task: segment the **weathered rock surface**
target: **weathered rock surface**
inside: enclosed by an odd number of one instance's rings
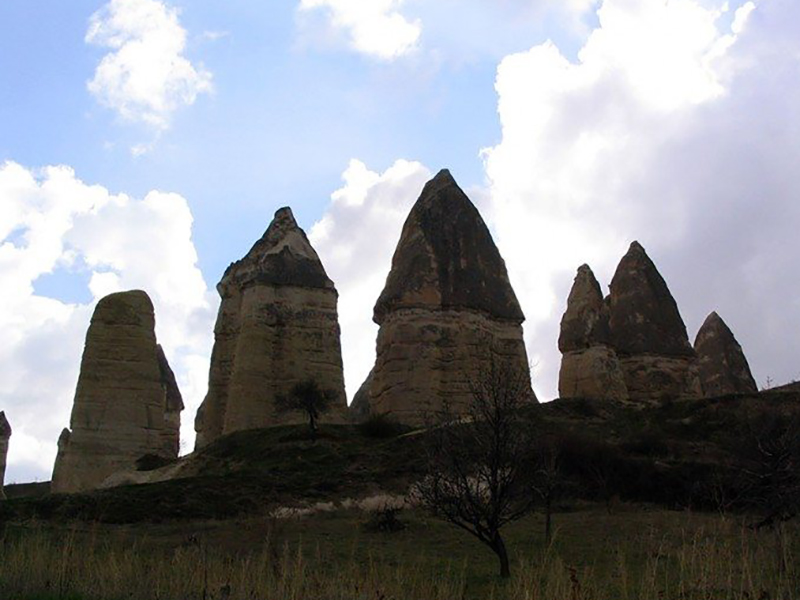
[[[373,319],[379,326],[376,362],[370,377],[360,391],[359,406],[366,405],[372,414],[386,414],[402,423],[421,424],[430,411],[438,409],[447,400],[456,411],[471,399],[469,386],[493,361],[528,373],[528,364],[521,326],[524,316],[509,281],[505,264],[480,214],[448,172],[444,170],[426,185],[405,222],[386,284],[375,306]]]
[[[180,436],[181,414],[185,407],[173,370],[170,366],[163,349],[160,343],[157,347],[157,353],[161,382],[165,395],[165,414],[164,447],[165,452],[170,456],[178,456],[180,448]]]
[[[372,369],[353,398],[348,410],[348,415],[350,420],[358,423],[366,421],[371,415],[370,399],[369,395],[373,380],[374,369]]]
[[[287,393],[293,384],[312,377],[322,388],[335,390],[342,400],[327,418],[343,419],[346,409],[337,308],[338,293],[302,229],[298,226],[289,207],[276,211],[275,217],[264,235],[241,260],[230,265],[217,287],[222,300],[215,328],[215,340],[209,376],[209,391],[196,416],[197,449],[227,433],[297,421],[299,416],[277,414],[274,407],[275,396]]]
[[[568,299],[567,308],[562,318],[559,340],[559,348],[562,353],[562,360],[559,375],[559,394],[561,398],[580,398],[626,400],[629,396],[616,351],[610,346],[610,336],[608,307],[604,301],[600,286],[588,265],[582,265],[578,270]]]
[[[177,457],[177,446],[173,441],[174,413],[179,411],[174,388],[170,393],[171,384],[166,384],[155,336],[153,305],[145,292],[136,290],[112,294],[100,300],[93,315],[87,335],[70,423],[70,430],[65,430],[59,439],[59,449],[53,473],[52,492],[68,493],[96,489],[105,479],[117,472],[135,469],[136,460],[149,454],[170,459]]]
[[[610,286],[609,307],[609,322],[611,344],[617,353],[624,374],[629,396],[632,400],[657,400],[680,397],[698,397],[702,395],[696,363],[696,355],[688,339],[685,325],[666,283],[641,245],[634,241],[618,266]]]
[[[703,394],[708,397],[738,393],[757,393],[756,384],[741,346],[728,326],[716,312],[712,312],[705,320],[696,337],[694,347],[698,357],[698,367]]]
[[[5,499],[5,494],[3,490],[7,456],[9,441],[12,431],[4,412],[0,411],[0,500]]]

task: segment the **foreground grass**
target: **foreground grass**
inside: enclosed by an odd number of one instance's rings
[[[266,519],[196,525],[191,532],[173,527],[133,528],[73,527],[57,530],[35,527],[8,531],[0,544],[0,598],[26,600],[246,600],[453,600],[465,598],[522,600],[715,599],[800,599],[796,546],[786,543],[779,548],[773,534],[754,533],[735,520],[688,513],[633,511],[610,514],[594,509],[557,515],[558,530],[554,543],[545,549],[541,537],[541,515],[535,515],[511,528],[507,535],[516,560],[511,582],[498,581],[494,557],[466,535],[413,511],[404,517],[408,529],[391,535],[365,532],[362,516],[354,511],[340,511],[284,523]],[[796,527],[784,539],[797,534]]]

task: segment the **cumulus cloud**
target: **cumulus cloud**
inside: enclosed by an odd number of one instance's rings
[[[382,173],[372,172],[360,161],[352,160],[343,175],[344,186],[333,193],[331,203],[323,216],[310,230],[309,237],[321,258],[340,295],[338,308],[341,327],[343,359],[348,396],[352,399],[374,363],[377,326],[372,321],[373,307],[385,283],[394,250],[399,240],[403,223],[426,181],[431,177],[430,171],[419,163],[399,160]]]
[[[179,22],[178,10],[159,0],[112,0],[92,16],[85,39],[87,43],[94,44],[110,50],[101,60],[88,84],[89,91],[104,105],[116,111],[124,120],[145,123],[159,132],[168,128],[172,114],[180,107],[193,104],[199,94],[210,92],[212,88],[212,75],[201,66],[194,66],[184,55],[187,34]]]
[[[69,419],[85,334],[96,301],[106,293],[135,288],[147,290],[156,307],[157,335],[172,364],[187,402],[182,435],[192,437],[192,417],[205,389],[213,323],[213,299],[197,266],[197,257],[191,237],[192,217],[186,200],[177,194],[152,191],[140,200],[80,181],[71,168],[61,166],[32,170],[10,161],[0,166],[0,265],[0,325],[4,332],[4,343],[0,349],[0,405],[6,413],[14,431],[10,446],[7,482],[49,477],[55,455],[58,435]],[[60,296],[41,291],[50,277],[59,277]]]
[[[791,224],[798,219],[796,164],[800,161],[800,119],[796,109],[800,95],[800,42],[796,28],[800,14],[797,5],[784,0],[730,6],[690,0],[639,2],[605,0],[598,12],[598,23],[574,62],[567,60],[551,42],[505,58],[498,68],[496,83],[503,141],[483,152],[491,197],[491,217],[528,319],[526,329],[530,355],[539,362],[536,387],[542,397],[555,397],[559,358],[556,348],[559,320],[576,267],[589,261],[602,283],[608,284],[615,265],[632,239],[640,239],[665,275],[693,335],[707,313],[716,308],[736,332],[750,358],[758,381],[798,377],[798,342],[786,331],[800,320],[799,281],[794,275],[797,245]]]
[[[410,52],[416,47],[420,37],[422,28],[420,20],[409,20],[398,10],[405,0],[300,0],[299,11],[304,12],[322,9],[327,11],[332,28],[346,33],[350,47],[357,52],[383,60],[392,60]]]

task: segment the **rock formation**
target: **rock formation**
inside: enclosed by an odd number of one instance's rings
[[[169,368],[156,343],[153,305],[145,292],[136,290],[112,294],[100,300],[94,312],[87,334],[70,423],[71,430],[62,431],[51,487],[53,493],[70,493],[97,488],[106,478],[120,471],[133,470],[138,459],[149,454],[169,459],[177,457],[176,429],[182,404],[173,379],[167,383]]]
[[[235,431],[296,421],[296,416],[275,414],[274,397],[288,392],[292,385],[304,379],[314,378],[322,388],[335,390],[342,398],[333,418],[343,418],[346,409],[337,308],[338,295],[319,258],[288,207],[275,212],[275,217],[264,235],[241,260],[229,266],[217,287],[222,300],[215,328],[215,341],[211,362],[208,393],[196,416],[197,448],[204,446],[220,436]]]
[[[0,411],[0,500],[5,499],[5,495],[3,489],[7,455],[9,445],[9,441],[12,431],[4,412]]]
[[[163,440],[164,450],[168,456],[178,456],[180,448],[180,436],[181,414],[185,407],[174,373],[170,366],[163,349],[160,343],[157,347],[157,353],[161,384],[165,394],[165,424]]]
[[[702,395],[695,360],[695,352],[689,342],[684,323],[679,313],[677,305],[664,280],[640,244],[634,241],[618,266],[610,285],[609,308],[609,324],[611,344],[619,357],[630,399],[646,401],[682,397],[698,397]]]
[[[694,346],[698,359],[698,367],[702,389],[706,397],[740,393],[757,393],[757,387],[742,349],[730,329],[716,312],[712,312],[706,319],[698,332]]]
[[[581,398],[626,400],[628,396],[627,388],[616,352],[610,344],[609,311],[602,294],[600,286],[588,265],[582,265],[578,270],[568,299],[567,308],[562,318],[558,346],[563,355],[559,376],[559,394],[561,398]]]
[[[469,385],[494,361],[527,372],[528,366],[521,325],[524,316],[509,281],[505,265],[480,214],[448,172],[444,170],[426,185],[404,224],[385,287],[375,305],[373,319],[379,326],[376,362],[372,372],[359,394],[358,405],[365,405],[372,414],[387,413],[396,420],[410,424],[422,424],[427,413],[440,407],[446,399],[456,410],[470,399]]]

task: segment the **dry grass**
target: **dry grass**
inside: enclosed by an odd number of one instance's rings
[[[517,561],[510,582],[491,579],[475,583],[473,565],[458,557],[424,556],[424,542],[419,553],[385,554],[377,544],[335,553],[313,542],[266,539],[244,551],[223,551],[207,537],[188,538],[170,548],[151,544],[146,540],[126,544],[101,531],[65,530],[56,535],[49,529],[35,529],[0,540],[0,598],[22,600],[454,600],[466,598],[524,600],[800,600],[800,575],[790,543],[777,544],[773,534],[755,533],[731,519],[695,518],[667,531],[663,515],[653,513],[653,526],[637,536],[609,537],[606,543],[593,545],[578,532],[562,534],[549,549],[532,548]],[[593,513],[592,520],[603,519],[601,514]]]

